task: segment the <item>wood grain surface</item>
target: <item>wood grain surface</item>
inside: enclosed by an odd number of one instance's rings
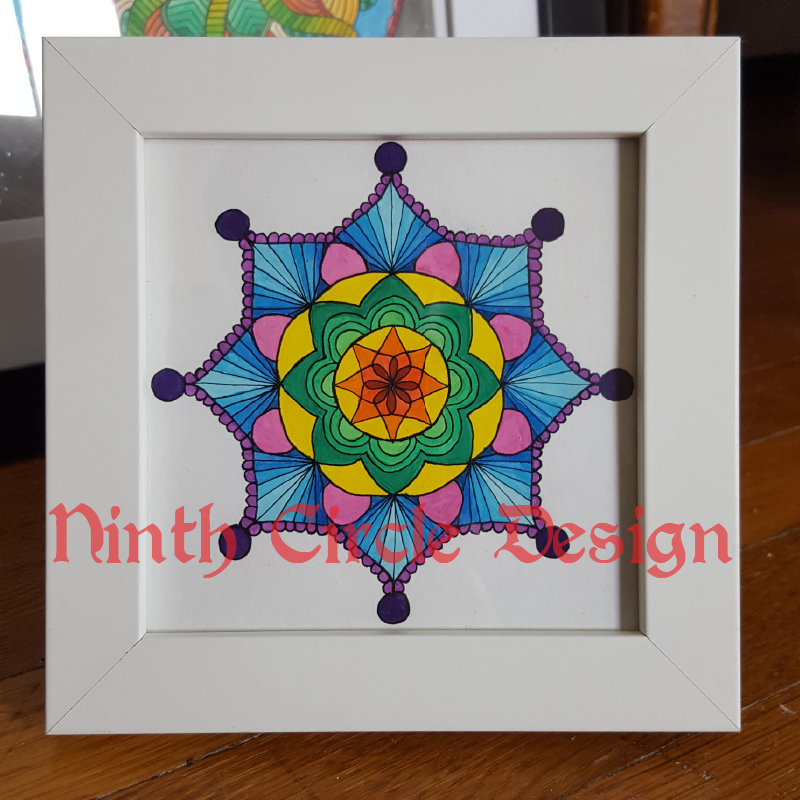
[[[362,798],[385,797],[529,798],[774,798],[800,795],[800,367],[800,191],[800,169],[789,154],[780,162],[781,146],[800,141],[769,121],[786,112],[786,96],[772,111],[763,97],[750,103],[759,118],[746,116],[746,175],[743,207],[742,342],[742,610],[743,732],[739,734],[344,734],[45,737],[43,723],[43,670],[44,648],[43,462],[36,460],[0,468],[0,532],[4,549],[0,565],[0,798],[79,798]],[[796,108],[800,80],[787,85]],[[769,158],[759,159],[759,145],[770,145]],[[535,680],[519,671],[516,680]]]
[[[631,0],[632,32],[638,34],[676,36],[714,35],[716,28],[718,12],[718,0]]]

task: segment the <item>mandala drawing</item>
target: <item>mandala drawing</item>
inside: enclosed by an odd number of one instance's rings
[[[384,37],[394,35],[402,0],[114,0],[122,35],[156,37],[178,36],[199,37]]]
[[[506,529],[508,506],[538,506],[543,446],[580,404],[599,394],[616,401],[633,393],[633,377],[619,368],[600,376],[582,367],[545,324],[541,291],[542,246],[564,234],[564,217],[554,208],[541,209],[533,216],[531,227],[516,235],[490,237],[451,231],[430,214],[401,181],[407,153],[398,143],[386,142],[374,154],[382,179],[359,209],[330,232],[314,234],[253,233],[248,216],[237,208],[223,212],[216,221],[216,232],[242,249],[243,316],[199,368],[184,375],[167,367],[152,377],[152,391],[162,401],[173,401],[185,394],[203,402],[241,444],[247,497],[242,517],[232,528],[236,541],[235,561],[249,554],[252,538],[274,529],[333,537],[383,584],[377,616],[388,625],[405,621],[411,611],[406,587],[416,571],[454,536]],[[555,559],[553,536],[562,543],[567,535],[557,529],[546,537],[545,523],[533,512],[519,516],[517,533],[531,537],[542,554]]]

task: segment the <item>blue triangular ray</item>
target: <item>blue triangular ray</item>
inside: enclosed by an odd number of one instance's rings
[[[201,388],[232,416],[241,429],[249,436],[255,419],[277,404],[279,384],[275,363],[265,358],[258,350],[251,334],[247,332],[197,384]]]
[[[525,353],[515,360],[506,363],[503,376],[505,405],[524,413],[537,437],[546,428],[569,401],[575,397],[589,385],[588,381],[582,378],[564,363],[540,334],[536,334],[532,339]]]
[[[325,523],[326,517],[322,504],[323,482],[319,469],[312,460],[295,450],[285,455],[268,454],[254,450],[254,465],[257,487],[257,518],[259,522],[273,522],[289,508],[300,503],[319,507],[313,517],[309,518],[299,512],[291,512],[282,517],[283,521]]]
[[[320,264],[323,247],[322,243],[253,244],[254,270],[253,274],[254,286],[253,308],[256,316],[267,314],[296,314],[315,299],[320,277]]]
[[[418,257],[429,247],[444,240],[439,233],[434,231],[409,211],[404,217],[397,249],[395,255],[395,271],[402,271],[410,269]]]
[[[353,524],[355,530],[364,525],[369,527],[368,531],[358,533],[358,546],[388,573],[394,580],[415,556],[415,547],[421,551],[427,546],[430,534],[434,524],[428,519],[423,517],[423,532],[422,543],[414,541],[414,511],[418,504],[417,499],[404,496],[389,496],[374,499],[368,511]],[[405,526],[401,531],[387,530],[386,526],[391,524]],[[378,545],[378,534],[380,534],[384,550],[382,555]],[[395,558],[391,553],[396,553],[399,557],[395,563],[388,559]],[[443,534],[439,528],[434,535],[438,538]]]
[[[482,314],[510,313],[527,319],[531,317],[527,247],[499,247],[458,242],[455,246],[461,260],[461,272],[460,283],[463,296]]]
[[[339,234],[339,240],[355,247],[373,270],[396,272],[410,269],[414,262],[426,248],[442,240],[441,236],[415,215],[399,196],[395,187],[390,184],[379,201],[368,212],[352,223]]]
[[[500,512],[500,504],[515,506],[531,504],[532,490],[532,471],[530,451],[526,450],[514,455],[499,455],[492,453],[480,457],[470,464],[467,469],[457,481],[461,488],[463,496],[462,506],[458,521],[459,526],[483,522],[506,522],[509,518]],[[520,518],[521,524],[534,525],[533,518],[524,516]]]
[[[402,214],[402,201],[391,186],[374,208],[377,214],[371,212],[366,215],[376,235],[376,239],[381,247],[383,257],[388,264],[392,263],[393,256],[396,246]]]

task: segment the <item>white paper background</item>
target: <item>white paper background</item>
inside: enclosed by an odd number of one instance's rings
[[[489,235],[521,233],[539,207],[557,207],[566,218],[565,236],[543,248],[544,320],[582,365],[599,373],[621,366],[636,376],[637,143],[633,140],[405,141],[409,161],[402,177],[412,193],[448,228]],[[240,248],[217,237],[212,225],[221,210],[242,208],[257,232],[328,232],[365,200],[380,177],[372,162],[376,141],[189,141],[148,139],[145,145],[147,322],[146,375],[168,366],[183,372],[196,369],[241,316]],[[462,548],[449,565],[426,561],[407,586],[412,614],[402,628],[503,628],[613,630],[638,628],[637,580],[627,533],[624,558],[610,565],[589,560],[589,529],[598,522],[631,526],[636,498],[636,396],[617,404],[597,396],[579,407],[544,448],[541,501],[556,523],[573,522],[588,530],[576,545],[588,549],[575,565],[548,559],[525,565],[505,552],[493,558],[506,536],[493,533],[460,536],[444,549]],[[297,550],[322,545],[319,555],[305,564],[291,564],[278,557],[265,533],[254,539],[250,554],[211,580],[201,577],[223,562],[214,540],[212,548],[213,565],[183,564],[174,558],[171,531],[176,507],[185,506],[187,520],[199,520],[199,508],[213,502],[212,526],[239,521],[246,497],[239,444],[206,408],[191,397],[165,404],[147,395],[147,519],[164,531],[166,562],[147,566],[147,630],[387,629],[374,612],[383,589],[373,574],[357,563],[326,564],[327,538],[300,533],[283,534]],[[186,536],[188,553],[199,554],[199,527]]]

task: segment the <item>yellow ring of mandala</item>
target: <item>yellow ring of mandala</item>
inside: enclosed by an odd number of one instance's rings
[[[351,392],[340,388],[339,384],[361,371],[361,366],[355,353],[353,344],[343,355],[334,377],[335,392],[339,407],[347,420],[359,430],[373,437],[385,440],[401,440],[418,434],[432,426],[438,418],[446,402],[449,392],[449,380],[447,367],[441,351],[424,336],[408,328],[400,326],[386,326],[370,333],[363,337],[355,344],[377,352],[381,348],[390,332],[395,330],[401,343],[408,352],[430,347],[424,366],[424,371],[444,386],[429,395],[423,401],[430,421],[428,422],[408,417],[401,422],[394,437],[390,436],[386,426],[381,417],[374,418],[353,423],[360,404],[359,398]]]
[[[298,362],[314,351],[309,312],[305,311],[292,321],[283,334],[277,360],[278,376],[283,379]],[[288,438],[299,451],[313,459],[312,432],[317,418],[303,408],[281,388],[279,402],[282,421]],[[500,380],[504,361],[501,347],[495,331],[478,313],[472,310],[472,338],[468,352],[483,361]],[[485,404],[469,414],[473,435],[472,458],[493,442],[503,411],[502,390],[498,390]],[[387,495],[368,473],[362,460],[347,466],[319,465],[322,472],[341,489],[355,495]],[[365,273],[340,280],[321,296],[316,302],[336,302],[358,305],[380,281],[389,277],[388,273]],[[395,274],[415,293],[422,305],[443,302],[465,305],[463,298],[447,284],[435,278],[414,273]],[[450,482],[464,471],[466,464],[444,465],[425,463],[418,474],[401,493],[411,495],[429,494]]]

